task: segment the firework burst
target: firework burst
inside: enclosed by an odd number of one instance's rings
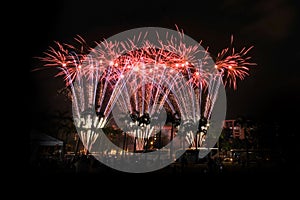
[[[54,67],[60,69],[56,76],[63,76],[67,86],[69,86],[72,92],[76,119],[81,119],[76,122],[78,126],[91,126],[101,128],[106,127],[110,114],[115,106],[119,106],[124,113],[136,114],[137,119],[143,119],[147,116],[151,117],[165,109],[174,115],[179,112],[182,121],[191,122],[198,122],[202,116],[209,120],[217,97],[218,91],[221,84],[227,85],[236,89],[238,79],[243,79],[249,75],[249,66],[256,65],[250,62],[250,57],[246,54],[254,47],[244,48],[237,53],[233,47],[223,49],[217,56],[214,63],[210,62],[210,53],[201,47],[200,43],[195,45],[185,45],[183,32],[178,31],[179,39],[167,34],[164,39],[157,35],[157,45],[146,39],[148,33],[142,33],[125,41],[108,41],[96,42],[97,48],[90,48],[82,37],[78,36],[74,39],[80,44],[78,49],[72,45],[55,42],[57,48],[51,47],[45,52],[43,57],[37,57],[47,67]],[[97,131],[93,129],[88,132],[81,131],[80,135],[88,150],[92,149],[92,145],[98,138]],[[143,145],[154,131],[155,125],[148,123],[144,123],[146,127],[142,130],[137,128],[133,130],[135,136],[140,135]],[[90,116],[82,120],[83,111],[96,109],[97,116]],[[190,144],[194,142],[193,134],[189,133],[186,137]],[[136,121],[129,126],[139,127],[141,123]],[[73,84],[75,80],[79,80],[79,86]],[[201,60],[197,59],[199,54],[201,54]],[[134,87],[135,92],[131,93]]]
[[[241,51],[237,52],[236,52],[234,47],[233,46],[233,36],[231,36],[231,43],[230,47],[224,49],[217,55],[215,63],[216,63],[215,68],[221,72],[222,74],[224,85],[229,85],[229,86],[234,88],[235,90],[237,87],[237,81],[238,79],[242,80],[247,76],[249,76],[249,67],[252,66],[256,65],[255,63],[248,61],[252,58],[249,56],[247,56],[247,53],[254,47],[252,46],[248,48],[244,47]]]

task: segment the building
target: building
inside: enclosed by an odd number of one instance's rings
[[[243,128],[240,124],[235,121],[237,120],[224,120],[223,128],[226,129],[232,130],[231,131],[233,139],[234,138],[245,139],[245,128]]]

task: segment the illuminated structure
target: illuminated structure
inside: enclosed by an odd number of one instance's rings
[[[223,128],[230,129],[232,133],[233,138],[245,139],[245,131],[244,127],[243,127],[239,124],[236,123],[236,120],[225,120],[224,123]]]

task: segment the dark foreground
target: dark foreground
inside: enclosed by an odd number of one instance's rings
[[[295,184],[298,180],[300,169],[299,164],[293,163],[248,163],[248,165],[231,164],[220,167],[206,164],[191,164],[173,163],[166,167],[156,171],[145,173],[129,173],[118,171],[104,165],[98,162],[78,167],[57,165],[53,163],[42,166],[31,166],[27,177],[24,182],[30,182],[31,188],[36,191],[46,190],[49,195],[55,195],[54,191],[62,191],[68,195],[76,195],[100,194],[123,195],[135,195],[142,192],[151,196],[171,195],[175,197],[180,194],[191,195],[195,196],[208,195],[211,197],[221,196],[219,197],[236,196],[240,191],[244,192],[243,196],[256,198],[262,195],[269,198],[278,194],[282,194],[290,196],[295,189]]]
[[[201,178],[210,177],[220,178],[233,177],[237,177],[241,178],[245,177],[249,178],[262,177],[276,177],[283,176],[281,177],[298,176],[300,173],[300,166],[298,163],[286,162],[261,162],[237,164],[237,163],[222,164],[218,165],[214,163],[213,164],[205,163],[185,163],[175,162],[162,169],[156,171],[144,173],[129,173],[116,170],[105,165],[94,159],[74,164],[67,164],[54,161],[47,162],[37,165],[30,165],[29,174],[33,177],[85,177],[158,177],[203,177]]]

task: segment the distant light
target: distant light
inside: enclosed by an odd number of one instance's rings
[[[185,64],[188,65],[189,65],[189,62],[186,61]]]
[[[109,66],[113,66],[114,64],[114,62],[112,61],[110,61]]]
[[[218,65],[213,66],[217,69],[218,69]]]
[[[67,64],[66,63],[62,63],[62,66],[65,67],[66,67]]]
[[[78,68],[81,69],[83,67],[80,65],[78,65]]]
[[[121,73],[120,78],[124,78],[124,75],[122,74]]]
[[[186,66],[184,65],[186,64],[181,64],[182,67]]]
[[[229,64],[228,69],[232,69],[232,66],[230,65]]]
[[[199,76],[200,73],[199,72],[195,72],[195,75],[198,76]]]
[[[117,67],[118,67],[118,63],[115,63],[114,66]]]
[[[177,67],[180,65],[177,63],[174,65]]]

